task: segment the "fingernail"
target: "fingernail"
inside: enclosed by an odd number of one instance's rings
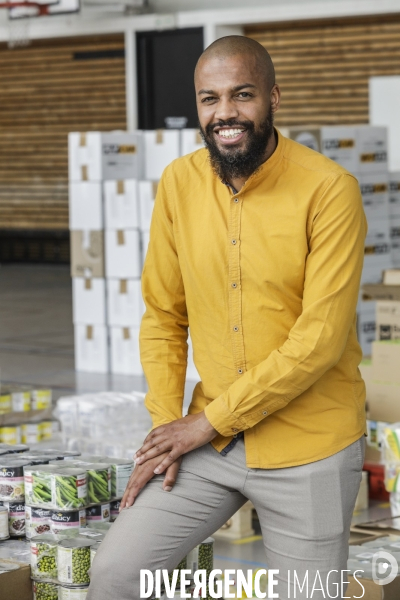
[[[134,460],[138,459],[137,458],[137,453],[135,453],[133,457]]]
[[[159,470],[157,467],[154,471],[155,474],[159,474]]]
[[[142,457],[138,457],[136,460],[137,463],[141,463],[142,461]]]
[[[172,487],[170,486],[166,486],[164,489],[164,491],[168,492],[172,491]]]

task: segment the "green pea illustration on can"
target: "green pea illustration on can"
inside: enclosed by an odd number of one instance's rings
[[[90,555],[90,548],[96,542],[80,538],[71,538],[73,539],[64,540],[59,543],[57,551],[58,565],[58,578],[59,582],[65,584],[80,585],[89,583]]]

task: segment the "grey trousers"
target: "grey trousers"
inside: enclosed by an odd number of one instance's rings
[[[326,591],[327,577],[331,597],[341,598],[337,591],[342,571],[347,568],[349,529],[361,478],[364,454],[364,439],[362,438],[340,452],[325,459],[301,466],[279,469],[252,469],[246,467],[243,439],[224,458],[209,444],[184,456],[177,481],[171,492],[163,492],[162,487],[163,475],[155,476],[140,493],[133,506],[122,511],[103,541],[94,560],[87,600],[136,600],[140,599],[139,584],[140,569],[174,569],[189,551],[222,526],[248,499],[253,503],[260,521],[268,569],[279,569],[278,584],[274,589],[282,600],[289,598],[312,598],[316,600],[329,597]],[[295,570],[298,580],[302,584],[308,571],[308,590],[297,587],[295,596],[292,585]],[[323,584],[324,591],[310,593],[312,586],[320,589],[318,574]]]

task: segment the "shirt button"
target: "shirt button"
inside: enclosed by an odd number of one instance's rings
[[[263,414],[265,417],[268,413],[268,411],[263,411],[262,415]]]
[[[236,239],[233,239],[231,243],[234,245],[236,245],[237,241]]]
[[[240,329],[236,326],[234,326],[233,329],[233,331],[238,332],[239,330]]]
[[[237,284],[235,283],[233,283],[231,284],[232,288],[236,288],[237,286]]]
[[[232,428],[233,433],[234,432],[238,432],[238,429],[236,428]]]
[[[241,374],[243,373],[243,370],[242,369],[238,369],[238,373]]]
[[[234,202],[237,203],[239,202],[239,199],[238,198],[234,198]]]

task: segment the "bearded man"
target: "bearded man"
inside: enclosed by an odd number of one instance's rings
[[[138,600],[140,569],[173,569],[189,551],[223,525],[249,498],[259,514],[268,568],[278,570],[278,598],[307,597],[311,590],[292,590],[294,571],[299,581],[321,579],[333,598],[346,592],[340,581],[347,564],[349,529],[363,466],[365,419],[365,388],[358,369],[361,354],[356,335],[356,309],[363,259],[366,224],[357,179],[329,159],[282,136],[272,125],[281,98],[270,56],[259,43],[241,36],[229,36],[216,41],[201,55],[194,74],[199,121],[206,148],[174,161],[164,172],[155,203],[142,287],[146,309],[141,328],[141,358],[149,388],[145,402],[155,426],[136,456],[136,466],[124,496],[120,515],[96,554],[88,600]],[[189,327],[193,343],[194,359],[201,381],[195,386],[188,416],[182,417]],[[329,597],[325,588],[313,592],[313,600]]]

